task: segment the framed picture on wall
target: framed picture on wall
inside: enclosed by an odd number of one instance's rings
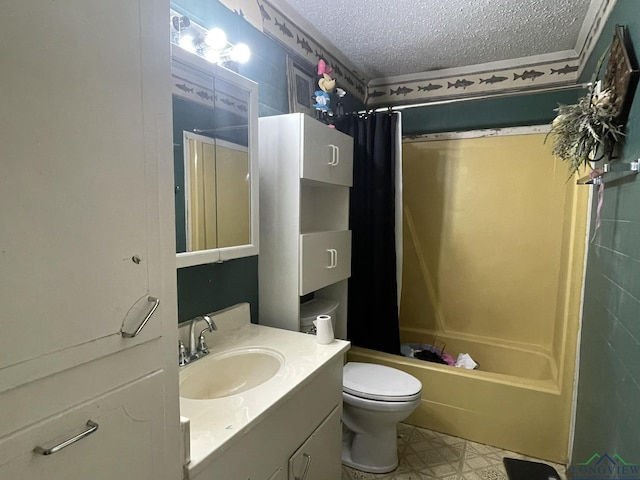
[[[625,125],[629,112],[638,81],[639,73],[638,63],[634,52],[633,45],[628,34],[628,30],[626,26],[616,25],[606,72],[604,82],[604,88],[611,90],[613,97],[613,101],[619,113],[616,119],[619,123]]]
[[[299,63],[295,61],[292,57],[288,56],[287,61],[288,92],[289,94],[289,113],[305,113],[311,116],[315,115],[313,106],[313,93],[315,90],[315,84],[313,76],[309,73],[309,69],[304,67]]]

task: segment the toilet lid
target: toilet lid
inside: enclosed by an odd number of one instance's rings
[[[343,366],[343,391],[354,396],[373,400],[390,401],[410,401],[420,396],[422,385],[418,379],[402,371],[382,365],[354,362],[350,362]]]

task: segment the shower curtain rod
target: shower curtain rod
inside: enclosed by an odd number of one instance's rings
[[[467,97],[420,103],[394,106],[379,107],[375,109],[358,111],[357,114],[375,113],[380,112],[399,111],[412,108],[442,105],[467,101],[488,99],[493,98],[500,98],[518,95],[534,94],[575,89],[587,89],[592,85],[590,81],[586,83],[568,85],[530,90],[523,92],[514,91],[497,94],[490,94],[472,97]]]

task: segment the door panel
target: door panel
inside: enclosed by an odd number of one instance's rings
[[[339,185],[352,186],[353,180],[353,142],[352,138],[321,123],[306,117],[302,119],[304,123],[303,144],[303,155],[301,161],[301,178]]]
[[[3,74],[3,89],[12,93],[3,100],[3,114],[0,120],[0,187],[0,225],[0,271],[12,274],[0,276],[0,322],[4,328],[0,341],[0,369],[53,352],[118,335],[123,321],[130,308],[141,298],[159,293],[161,279],[148,268],[157,264],[158,238],[147,232],[158,232],[158,199],[155,128],[148,125],[153,117],[148,110],[154,87],[146,89],[156,71],[144,62],[155,55],[143,44],[155,34],[141,13],[150,5],[126,0],[111,2],[87,2],[80,0],[41,3],[8,0],[2,7],[7,18],[28,19],[28,29],[22,21],[10,21],[0,32],[2,43],[21,47],[4,49],[0,55],[3,65],[10,65]],[[150,320],[140,338],[155,338],[161,335],[161,322]],[[48,32],[45,43],[34,31]],[[136,342],[122,343],[123,348]]]
[[[300,235],[300,252],[301,257],[300,268],[300,295],[304,295],[328,285],[349,277],[351,270],[351,231],[340,231],[336,232],[321,232]]]

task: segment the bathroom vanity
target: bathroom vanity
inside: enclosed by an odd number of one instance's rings
[[[342,411],[342,375],[343,357],[349,347],[349,342],[337,340],[328,345],[317,345],[314,336],[249,323],[249,304],[241,304],[211,316],[218,329],[206,335],[210,354],[182,368],[180,372],[180,414],[190,420],[189,450],[191,459],[185,466],[185,479],[194,480],[278,480],[293,479],[317,480],[341,477]],[[187,328],[181,327],[180,337],[186,342]],[[221,378],[231,370],[234,378]]]

